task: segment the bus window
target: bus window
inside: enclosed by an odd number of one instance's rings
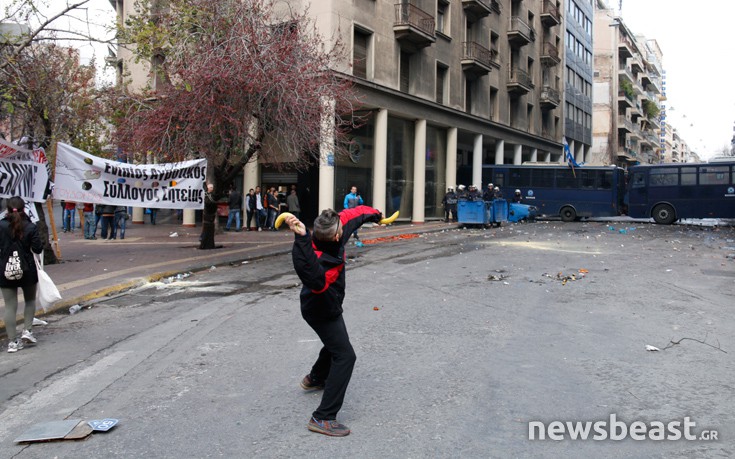
[[[532,178],[531,183],[532,187],[537,188],[552,188],[554,185],[554,179],[555,171],[546,169],[534,169],[532,172]]]
[[[577,180],[574,172],[570,169],[557,169],[556,172],[556,184],[557,188],[577,188]]]
[[[697,172],[696,167],[683,167],[679,170],[681,170],[681,186],[688,185],[696,185],[697,175],[696,177]]]
[[[612,177],[613,171],[601,171],[599,175],[599,182],[598,189],[603,189],[608,190],[612,188]]]
[[[730,179],[729,175],[729,166],[702,166],[700,168],[699,181],[700,185],[721,185],[728,184]]]
[[[513,187],[526,187],[530,186],[531,178],[531,170],[527,169],[512,169],[510,172],[510,177],[508,182],[508,186]]]
[[[579,187],[586,189],[595,189],[595,180],[597,175],[597,171],[591,170],[578,170],[577,174],[579,178]]]
[[[678,168],[659,168],[657,169],[651,169],[649,176],[649,186],[653,187],[662,186],[678,186]]]
[[[631,180],[631,187],[634,188],[641,188],[645,186],[645,174],[643,173],[633,173]]]

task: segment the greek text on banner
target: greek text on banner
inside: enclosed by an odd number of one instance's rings
[[[81,150],[62,143],[58,143],[57,152],[54,197],[70,201],[112,205],[140,207],[182,209],[188,208],[199,209],[203,208],[206,173],[206,159],[201,159],[172,163],[141,165],[122,163],[93,156]]]

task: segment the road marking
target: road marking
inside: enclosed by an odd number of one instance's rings
[[[576,250],[559,247],[554,244],[556,243],[532,242],[523,242],[501,241],[483,241],[482,244],[496,245],[529,249],[534,250],[538,250],[558,252],[583,254],[594,255],[601,255],[605,253],[598,250]]]

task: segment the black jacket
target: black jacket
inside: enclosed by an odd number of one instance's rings
[[[0,287],[20,287],[37,283],[38,281],[36,266],[31,252],[39,254],[43,251],[43,243],[39,236],[36,225],[32,223],[28,217],[24,213],[22,219],[23,231],[23,236],[20,242],[23,249],[21,256],[23,256],[28,267],[28,272],[24,272],[23,277],[19,280],[6,280],[4,273],[0,273]],[[9,251],[11,241],[10,220],[6,217],[0,221],[0,259],[5,260],[7,251]],[[5,266],[1,266],[4,272]]]
[[[378,222],[382,217],[380,211],[367,206],[358,206],[351,209],[346,209],[340,212],[340,222],[343,229],[342,238],[338,241],[332,241],[328,242],[313,240],[310,232],[303,236],[296,234],[292,254],[294,267],[299,277],[304,284],[300,296],[302,316],[306,319],[334,319],[343,313],[342,305],[345,293],[345,252],[344,248],[352,233],[366,222]]]

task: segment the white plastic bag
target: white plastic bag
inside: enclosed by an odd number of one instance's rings
[[[40,255],[34,253],[34,259],[36,264],[38,275],[37,298],[38,304],[43,308],[44,312],[56,302],[62,299],[59,291],[50,277],[43,269],[43,263]]]

